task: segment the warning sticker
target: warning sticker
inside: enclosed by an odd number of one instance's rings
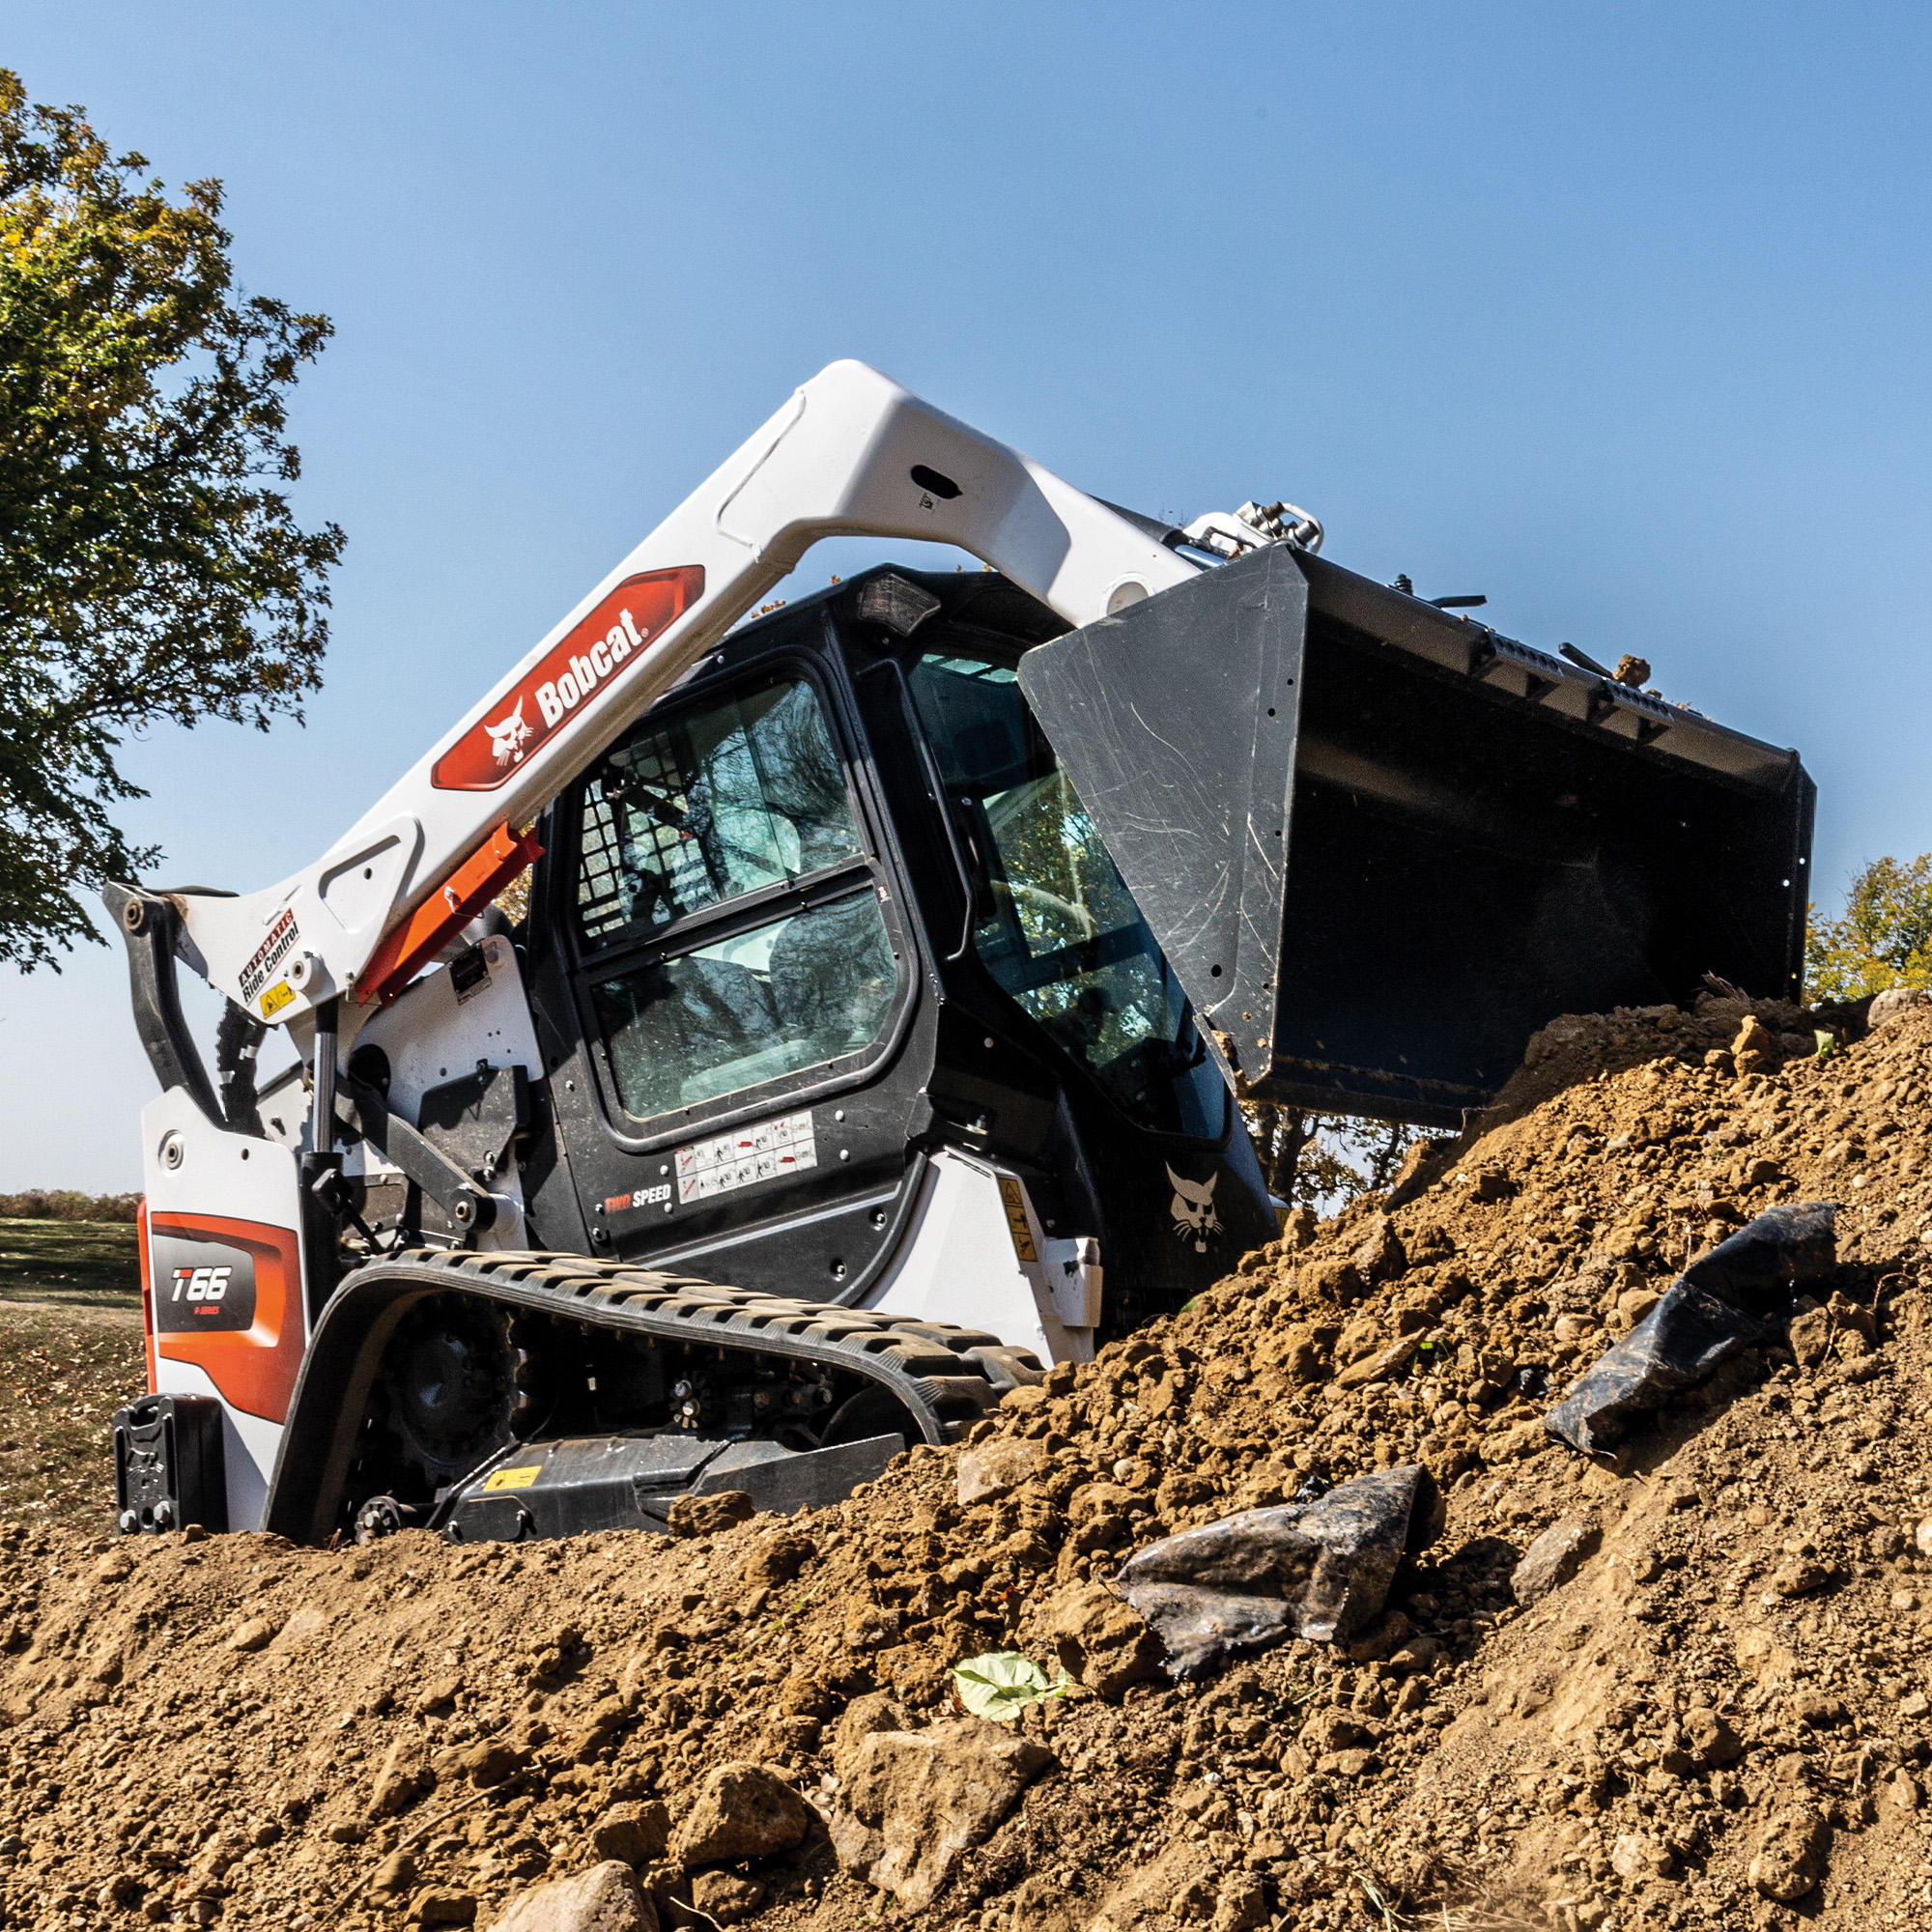
[[[483,1492],[497,1492],[526,1489],[534,1485],[542,1470],[542,1464],[503,1467],[497,1469],[485,1478],[482,1488]]]
[[[1011,1236],[1017,1257],[1023,1263],[1035,1263],[1037,1258],[1027,1216],[1024,1194],[1019,1179],[1009,1176],[1002,1176],[999,1184]]]
[[[698,1201],[817,1165],[812,1120],[808,1109],[678,1149],[673,1158],[678,1199],[681,1204]]]
[[[293,1002],[295,996],[288,982],[285,979],[261,995],[260,1004],[263,1018],[270,1018]]]

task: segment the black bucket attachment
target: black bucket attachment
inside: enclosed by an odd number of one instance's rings
[[[1278,543],[1026,653],[1019,682],[1181,983],[1250,1094],[1310,1107],[1450,1126],[1492,1098],[1535,1031],[1559,1014],[1691,1001],[1708,973],[1759,997],[1799,997],[1814,788],[1794,753],[1769,747]]]

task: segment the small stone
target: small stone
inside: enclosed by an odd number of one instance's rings
[[[1531,1543],[1512,1573],[1512,1588],[1518,1602],[1525,1605],[1538,1602],[1569,1581],[1601,1542],[1601,1532],[1595,1524],[1578,1518],[1564,1518],[1545,1530]]]
[[[666,1806],[658,1801],[630,1801],[612,1804],[592,1825],[587,1837],[600,1860],[613,1860],[635,1867],[649,1864],[665,1857],[669,1835],[669,1818]]]
[[[371,1817],[381,1818],[404,1811],[435,1784],[423,1747],[412,1737],[397,1738],[383,1760],[373,1789],[370,1809]]]
[[[659,1917],[651,1894],[642,1889],[635,1873],[624,1863],[607,1861],[577,1876],[547,1883],[514,1896],[494,1923],[490,1932],[659,1932]]]
[[[739,1761],[719,1766],[704,1779],[694,1804],[678,1831],[673,1854],[684,1866],[741,1862],[789,1850],[804,1839],[815,1814],[796,1791],[764,1766]]]
[[[1702,1771],[1735,1763],[1744,1753],[1745,1746],[1725,1717],[1706,1707],[1693,1707],[1684,1714],[1683,1724],[1696,1767]]]
[[[272,1640],[279,1626],[266,1618],[256,1617],[245,1620],[229,1639],[229,1650],[240,1653],[252,1653],[262,1650]]]
[[[1753,1013],[1747,1016],[1731,1044],[1731,1052],[1737,1072],[1741,1075],[1761,1071],[1772,1064],[1776,1055],[1775,1043],[1769,1031]]]
[[[1008,1493],[1045,1464],[1044,1441],[1037,1437],[996,1437],[966,1448],[960,1455],[956,1477],[956,1497],[962,1507],[995,1499]]]
[[[1615,1839],[1610,1858],[1612,1869],[1629,1884],[1645,1878],[1665,1876],[1671,1869],[1675,1860],[1668,1848],[1656,1839],[1638,1833],[1623,1833]]]
[[[817,1552],[810,1537],[793,1530],[781,1529],[763,1539],[746,1559],[741,1574],[745,1589],[776,1588],[794,1579]]]
[[[1653,673],[1651,664],[1642,657],[1628,653],[1620,656],[1612,674],[1614,682],[1632,689],[1640,689],[1647,684]]]
[[[713,1870],[699,1873],[693,1882],[693,1903],[696,1909],[721,1926],[733,1925],[753,1916],[764,1901],[765,1888],[754,1881],[729,1872]]]
[[[679,1496],[671,1505],[667,1520],[673,1535],[684,1538],[696,1538],[724,1531],[751,1520],[757,1512],[750,1495],[741,1492],[724,1491],[706,1494]]]
[[[1265,1887],[1260,1875],[1242,1870],[1222,1881],[1208,1932],[1256,1932],[1270,1921]]]
[[[1159,1641],[1143,1618],[1103,1584],[1088,1583],[1064,1591],[1051,1602],[1042,1634],[1064,1667],[1086,1688],[1108,1699],[1118,1698],[1129,1686],[1156,1675],[1163,1655]]]
[[[1815,1557],[1794,1556],[1776,1568],[1771,1577],[1771,1587],[1779,1597],[1796,1598],[1811,1594],[1823,1588],[1832,1581],[1834,1574],[1831,1567]]]
[[[1351,1260],[1358,1273],[1369,1284],[1378,1285],[1398,1279],[1407,1268],[1407,1255],[1387,1215],[1378,1214],[1371,1223],[1367,1236],[1352,1253]]]
[[[437,1679],[427,1686],[415,1701],[414,1708],[418,1714],[426,1715],[450,1707],[464,1689],[465,1679],[458,1673]]]
[[[380,1893],[406,1893],[415,1881],[417,1870],[414,1860],[408,1851],[400,1849],[389,1854],[377,1867],[371,1881],[371,1889]]]
[[[1875,996],[1867,1009],[1867,1028],[1875,1031],[1902,1017],[1913,1009],[1927,1003],[1928,995],[1924,990],[1901,986],[1885,989]]]
[[[1921,1555],[1932,1557],[1932,1517],[1918,1522],[1914,1533],[1914,1539],[1916,1547]]]
[[[411,1899],[405,1916],[409,1924],[425,1928],[469,1926],[474,1923],[478,1909],[478,1901],[473,1893],[453,1887],[430,1886],[420,1889]]]
[[[1748,1868],[1748,1881],[1762,1896],[1787,1905],[1806,1895],[1819,1883],[1830,1843],[1830,1828],[1817,1812],[1802,1805],[1778,1814],[1766,1826]]]
[[[479,1788],[488,1788],[501,1783],[527,1766],[532,1753],[505,1739],[494,1738],[479,1741],[459,1753],[456,1762],[458,1770]]]

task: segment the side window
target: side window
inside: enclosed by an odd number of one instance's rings
[[[663,724],[648,724],[609,753],[593,773],[583,795],[578,905],[581,937],[590,945],[650,934],[672,921],[756,889],[785,882],[859,857],[862,850],[840,766],[818,699],[808,682],[787,679],[769,683]]]
[[[588,994],[620,1106],[641,1120],[711,1100],[866,1050],[887,1025],[898,980],[897,965],[838,754],[818,696],[806,680],[777,678],[666,720],[649,720],[594,767],[582,791],[576,910]],[[804,879],[812,901],[802,910],[793,896],[767,922],[746,925],[745,895]]]

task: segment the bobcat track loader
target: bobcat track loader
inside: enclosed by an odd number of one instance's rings
[[[910,1443],[950,1441],[1010,1388],[1191,1297],[1275,1228],[1233,1093],[1450,1126],[1492,1096],[1534,1030],[1558,1012],[1687,998],[1709,971],[1766,995],[1798,989],[1812,788],[1796,758],[1321,558],[1315,521],[1282,503],[1173,527],[1097,500],[850,361],[807,384],[325,853],[266,892],[110,888],[141,1037],[163,1091],[144,1111],[142,1250],[150,1391],[116,1417],[120,1525],[131,1533],[193,1521],[317,1540],[421,1524],[462,1541],[667,1524],[677,1498],[732,1490],[780,1511],[842,1495]],[[741,623],[819,537],[841,533],[951,542],[985,561],[983,575],[883,568]],[[183,964],[227,998],[211,1080],[177,1001]],[[285,1029],[298,1064],[256,1081],[266,1029]],[[527,911],[513,925],[496,902],[528,867]]]

